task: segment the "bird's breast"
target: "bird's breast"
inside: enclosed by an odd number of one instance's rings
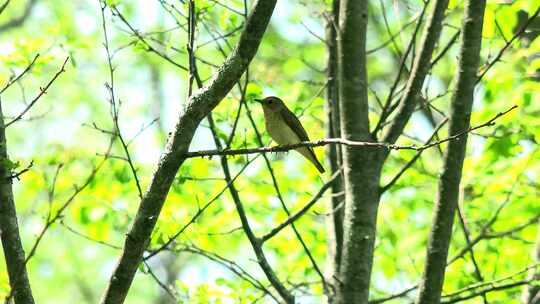
[[[278,113],[271,113],[265,113],[265,126],[267,131],[272,139],[279,145],[283,145],[294,144],[300,142],[298,135],[288,126]]]

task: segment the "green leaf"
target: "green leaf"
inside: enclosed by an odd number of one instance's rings
[[[250,99],[261,96],[263,91],[261,87],[258,85],[254,83],[249,83],[246,90],[246,96],[249,100]]]
[[[6,169],[6,170],[11,171],[19,167],[20,166],[20,162],[18,161],[14,162],[7,158],[3,158],[2,161],[2,163]]]

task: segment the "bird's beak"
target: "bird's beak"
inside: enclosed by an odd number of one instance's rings
[[[254,101],[255,101],[262,104],[262,101],[264,100],[260,99],[254,99]]]

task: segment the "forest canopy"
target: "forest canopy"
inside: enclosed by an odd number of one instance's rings
[[[114,0],[0,0],[0,235],[3,241],[0,268],[0,298],[6,303],[514,303],[540,304],[540,19],[539,1],[358,0],[166,0],[144,1]],[[278,96],[310,137],[293,128],[291,145],[278,143],[268,130],[268,109],[256,101],[269,96]],[[296,151],[312,151],[326,172],[320,173],[312,157]]]

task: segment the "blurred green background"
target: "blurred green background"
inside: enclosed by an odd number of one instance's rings
[[[24,169],[32,160],[35,165],[14,184],[22,240],[28,254],[50,213],[54,215],[84,182],[106,152],[110,135],[95,129],[114,130],[108,91],[109,76],[99,1],[30,0],[32,9],[21,25],[6,29],[3,25],[24,14],[28,1],[14,1],[0,17],[0,88],[27,66],[36,55],[40,55],[31,72],[1,95],[2,107],[7,120],[16,116],[58,70],[66,57],[70,57],[66,70],[22,120],[8,128],[8,149],[11,159]],[[470,138],[463,175],[461,212],[466,216],[471,235],[476,236],[501,204],[505,204],[489,234],[521,227],[503,237],[482,240],[475,248],[476,259],[488,281],[516,273],[531,263],[538,224],[532,220],[540,214],[539,154],[540,126],[540,42],[532,31],[516,40],[477,88],[471,125],[477,125],[516,104],[519,108],[498,120],[495,126],[478,130]],[[88,186],[73,199],[58,221],[45,234],[28,266],[34,296],[39,303],[96,303],[121,252],[113,246],[121,246],[139,201],[132,174],[117,140],[108,159]],[[326,79],[325,12],[330,9],[330,1],[279,1],[261,46],[249,69],[246,95],[231,148],[259,146],[246,111],[250,111],[259,130],[264,131],[262,111],[252,98],[268,95],[280,96],[301,119],[312,139],[325,138],[325,93]],[[188,303],[252,303],[262,294],[224,266],[197,252],[197,248],[235,262],[258,279],[265,280],[241,228],[234,206],[226,191],[179,237],[176,250],[160,253],[140,268],[126,303],[171,303],[171,299],[156,282],[149,271],[174,289],[179,300]],[[123,137],[132,142],[128,145],[144,189],[186,100],[189,74],[151,52],[119,18],[106,9],[105,17],[113,59],[116,97],[121,101],[119,124]],[[430,149],[382,198],[372,281],[374,298],[396,293],[417,283],[421,275],[426,242],[442,159],[439,149]],[[378,116],[377,98],[386,98],[423,2],[379,0],[370,2],[368,71],[372,117]],[[154,249],[170,238],[225,186],[218,158],[192,158],[184,163],[171,190],[150,245]],[[186,33],[177,23],[184,26],[187,4],[171,0],[111,1],[154,48],[187,67]],[[203,81],[209,78],[237,40],[244,21],[244,1],[218,1],[196,0],[198,19],[196,38],[198,65]],[[301,303],[318,303],[322,297],[322,284],[290,227],[264,246],[278,276],[290,286],[297,286]],[[254,160],[236,182],[255,232],[260,236],[288,217],[282,209],[263,158]],[[324,183],[312,165],[293,152],[270,156],[283,198],[290,210],[300,209]],[[485,22],[481,69],[499,52],[523,21],[523,12],[535,11],[538,1],[516,0],[512,4],[488,3]],[[457,59],[457,43],[433,69],[423,92],[433,105],[447,114]],[[318,264],[324,268],[326,252],[326,219],[328,194],[296,224]],[[235,123],[241,92],[235,87],[213,112],[221,138],[227,139]],[[443,291],[452,292],[477,281],[469,255],[449,266]],[[399,144],[419,144],[427,139],[434,128],[432,124],[420,111],[415,114]],[[437,54],[461,26],[461,1],[451,2]],[[412,151],[393,152],[382,179],[388,182],[413,155]],[[205,120],[196,134],[190,150],[216,148]],[[520,287],[489,294],[493,303],[510,303],[522,293]],[[450,257],[459,252],[466,244],[460,226],[456,224]],[[10,292],[4,263],[0,263],[0,298]],[[229,158],[235,173],[255,156]],[[324,148],[315,148],[320,159],[324,158]],[[263,131],[263,142],[268,145],[270,138]],[[390,43],[388,31],[397,35]],[[213,34],[225,36],[214,42]],[[444,117],[434,112],[435,121]]]

